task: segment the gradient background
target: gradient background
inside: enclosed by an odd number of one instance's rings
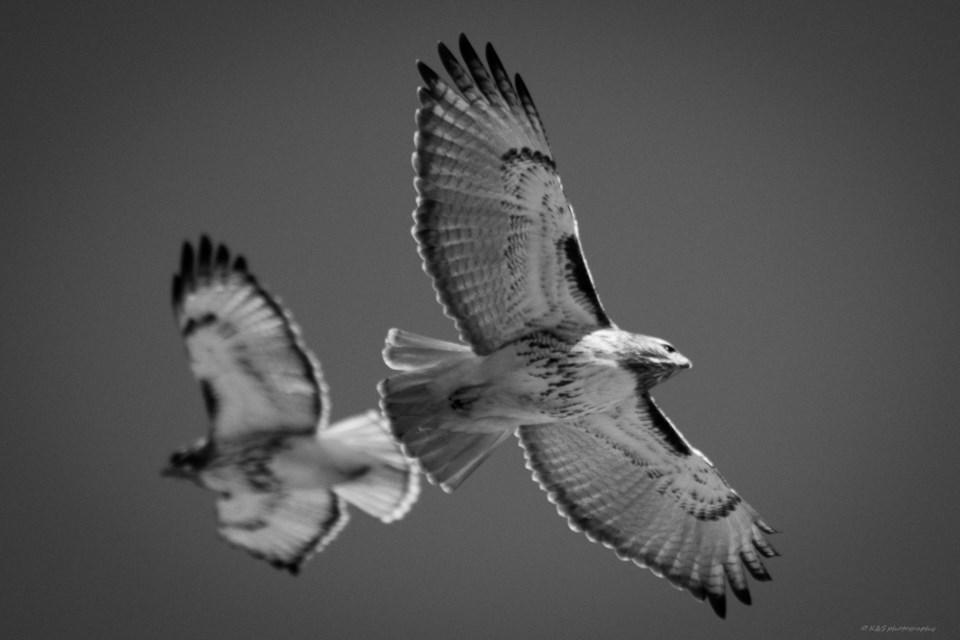
[[[960,422],[960,19],[956,2],[830,2],[811,3],[640,3],[628,10],[612,4],[483,2],[295,3],[22,3],[2,9],[0,52],[3,84],[0,258],[2,343],[0,636],[7,638],[626,638],[865,637],[863,625],[930,625],[944,638],[958,635],[958,426]],[[668,338],[696,363],[694,369],[661,388],[656,399],[689,438],[781,534],[772,539],[784,557],[768,561],[774,582],[752,585],[754,607],[732,601],[726,622],[669,585],[570,531],[530,478],[515,443],[504,447],[452,497],[428,486],[408,519],[387,527],[357,512],[341,538],[294,579],[223,544],[214,533],[213,495],[158,477],[169,452],[201,435],[206,418],[169,309],[168,290],[181,242],[206,232],[248,256],[255,274],[290,305],[324,366],[337,419],[375,405],[382,339],[392,325],[451,340],[456,335],[435,301],[409,235],[417,57],[439,69],[435,41],[455,42],[459,32],[495,43],[509,71],[522,72],[543,115],[568,195],[577,207],[584,249],[608,312],[622,327]]]

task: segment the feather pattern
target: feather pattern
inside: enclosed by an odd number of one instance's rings
[[[329,405],[326,388],[316,359],[304,344],[298,327],[277,299],[268,294],[248,271],[245,258],[239,256],[231,262],[229,252],[223,244],[215,250],[208,237],[203,236],[196,254],[190,242],[183,245],[180,270],[173,279],[173,304],[177,322],[185,343],[192,370],[204,391],[213,431],[219,436],[230,436],[257,431],[311,432],[326,427]]]
[[[697,449],[677,450],[670,442],[681,436],[646,393],[636,402],[630,402],[611,410],[556,425],[520,427],[519,438],[534,477],[573,529],[614,550],[620,558],[648,568],[701,600],[707,599],[719,615],[725,615],[725,583],[742,602],[751,603],[745,573],[759,580],[770,580],[760,558],[777,555],[763,535],[775,532],[722,478],[710,462]]]
[[[216,502],[220,534],[230,543],[246,550],[256,557],[264,559],[274,566],[296,574],[304,562],[313,554],[320,551],[340,533],[349,521],[349,513],[342,498],[333,492],[298,489],[289,491],[269,492],[239,492],[222,495]]]
[[[574,213],[563,192],[539,113],[519,75],[513,83],[493,48],[487,45],[485,66],[467,38],[460,37],[462,64],[444,44],[439,45],[440,58],[455,88],[448,85],[424,63],[417,63],[426,86],[420,89],[414,164],[418,194],[414,231],[424,263],[446,312],[456,321],[462,337],[479,355],[490,353],[511,340],[543,328],[574,331],[611,326],[596,292],[580,247]]]

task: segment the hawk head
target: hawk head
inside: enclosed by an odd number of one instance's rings
[[[629,344],[621,352],[619,360],[620,365],[637,375],[641,387],[647,389],[668,379],[681,371],[691,367],[692,363],[668,342],[659,338],[648,336],[634,335]]]
[[[199,475],[208,465],[213,456],[213,445],[209,440],[204,439],[192,445],[175,451],[170,457],[168,465],[162,470],[161,474],[166,477],[180,478],[197,482]]]

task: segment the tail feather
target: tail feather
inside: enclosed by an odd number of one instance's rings
[[[472,350],[467,346],[427,337],[398,329],[390,329],[387,336],[383,356],[386,364],[395,370],[406,371],[429,368],[449,362],[456,356],[463,358],[468,358],[472,356]]]
[[[419,495],[419,476],[414,466],[402,453],[387,429],[386,422],[380,414],[372,410],[337,423],[322,433],[322,438],[336,440],[350,448],[363,452],[369,459],[367,470],[354,479],[335,485],[334,492],[348,502],[386,523],[400,519],[409,511]]]
[[[387,336],[383,359],[390,367],[401,372],[380,382],[381,407],[390,424],[390,429],[407,456],[416,459],[421,470],[433,484],[437,484],[446,492],[454,491],[514,430],[513,424],[486,424],[485,428],[452,410],[448,396],[450,384],[445,378],[478,357],[466,346],[425,337],[392,328]]]
[[[502,431],[490,433],[461,433],[440,432],[440,437],[428,439],[409,444],[405,442],[405,449],[416,458],[430,481],[438,485],[446,492],[452,492],[505,440],[512,434],[512,430],[506,429]],[[417,454],[418,449],[425,452],[421,455]]]
[[[419,494],[419,475],[411,464],[409,469],[401,470],[394,467],[384,466],[375,467],[357,480],[338,485],[333,489],[337,494],[351,504],[385,523],[391,523],[404,517],[413,505]]]

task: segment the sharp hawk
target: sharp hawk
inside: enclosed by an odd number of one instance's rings
[[[620,330],[604,311],[582,252],[574,212],[564,194],[540,116],[520,75],[512,81],[491,45],[486,46],[486,66],[466,38],[459,38],[462,62],[441,42],[438,55],[453,84],[449,84],[422,62],[413,165],[418,196],[413,233],[445,314],[455,320],[463,344],[454,344],[392,329],[387,336],[384,359],[398,373],[380,383],[381,405],[396,438],[433,483],[451,492],[501,443],[516,432],[533,475],[573,528],[705,601],[724,617],[726,583],[743,603],[751,603],[746,576],[770,580],[760,558],[777,555],[764,536],[775,532],[724,480],[708,459],[690,444],[653,401],[651,388],[690,366],[690,362],[665,340]]]
[[[215,248],[205,235],[196,252],[189,242],[183,245],[180,270],[173,278],[173,306],[193,373],[199,381],[211,424],[208,433],[194,445],[173,453],[163,475],[187,479],[218,494],[216,505],[220,535],[230,543],[295,574],[312,554],[322,549],[348,524],[348,502],[386,523],[402,518],[419,496],[418,474],[396,445],[379,413],[371,410],[328,426],[330,405],[319,365],[304,343],[290,313],[258,283],[241,255],[233,259],[224,244]]]

